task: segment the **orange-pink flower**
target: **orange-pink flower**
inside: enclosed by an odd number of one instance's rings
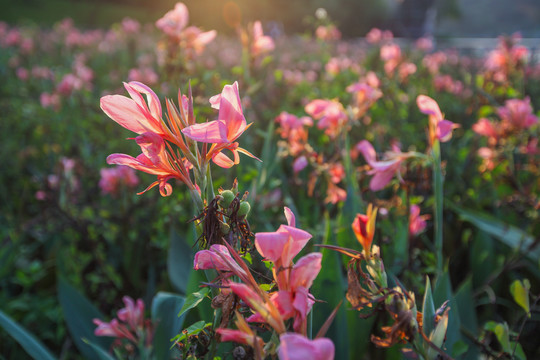
[[[362,246],[364,250],[366,257],[370,257],[371,247],[375,231],[376,218],[377,212],[377,208],[372,206],[372,204],[369,204],[365,215],[363,214],[358,214],[352,224],[352,228],[359,242]]]
[[[245,149],[239,147],[239,145],[236,141],[251,124],[247,125],[246,120],[243,114],[238,88],[238,83],[236,82],[232,85],[226,85],[223,89],[222,93],[211,98],[210,101],[213,107],[219,110],[218,119],[205,123],[195,124],[182,129],[183,134],[193,140],[205,143],[213,143],[206,156],[206,160],[212,159],[217,165],[225,168],[229,168],[239,163],[239,152],[243,153],[253,158],[258,159]],[[226,149],[230,150],[233,154],[233,161],[221,152]]]

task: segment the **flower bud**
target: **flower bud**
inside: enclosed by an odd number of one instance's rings
[[[227,235],[230,231],[230,227],[227,223],[221,222],[220,223],[220,229],[223,235]]]
[[[240,203],[239,209],[237,213],[238,217],[241,218],[247,217],[248,213],[249,214],[251,207],[249,203],[244,201]]]
[[[234,193],[230,190],[225,190],[220,194],[222,198],[222,199],[219,200],[218,204],[224,209],[228,209],[228,208],[235,197]]]

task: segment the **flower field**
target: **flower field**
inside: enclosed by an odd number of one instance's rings
[[[309,35],[284,35],[256,20],[243,21],[229,8],[236,37],[192,24],[186,4],[179,3],[154,23],[144,25],[128,17],[107,29],[82,29],[68,18],[48,28],[0,24],[0,123],[2,162],[0,208],[0,359],[403,359],[539,359],[540,304],[540,65],[533,50],[522,45],[520,35],[501,36],[495,48],[473,57],[428,37],[412,40],[395,38],[390,31],[374,28],[362,39],[346,40],[322,8],[316,12]]]

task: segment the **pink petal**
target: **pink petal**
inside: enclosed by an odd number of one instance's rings
[[[227,125],[227,137],[230,143],[232,142],[242,134],[246,127],[246,121],[243,114],[238,88],[238,83],[234,81],[233,85],[225,85],[221,93],[218,118],[225,121]]]
[[[255,234],[255,245],[258,252],[262,256],[266,259],[271,261],[275,263],[281,256],[285,245],[288,241],[289,237],[289,233],[279,232],[260,232]]]
[[[288,225],[292,227],[295,227],[296,223],[295,222],[295,216],[291,209],[287,207],[284,207],[284,210],[285,216],[287,220]]]
[[[215,164],[223,168],[229,168],[236,164],[235,163],[235,162],[221,152],[220,152],[213,155],[212,159]]]
[[[108,95],[101,98],[100,103],[101,109],[113,120],[125,128],[138,134],[150,131],[152,127],[150,126],[146,117],[141,112],[136,102],[122,95]]]
[[[417,105],[422,113],[434,116],[436,117],[437,121],[442,120],[443,118],[442,114],[438,105],[436,101],[429,97],[424,95],[419,95],[417,98]]]
[[[227,125],[224,120],[215,120],[208,122],[199,124],[195,124],[182,129],[182,133],[191,139],[199,142],[208,143],[228,143],[227,134]]]
[[[148,109],[151,115],[156,119],[160,119],[162,115],[162,110],[161,105],[159,99],[155,93],[149,87],[142,83],[136,81],[132,81],[127,84],[123,83],[126,89],[130,95],[137,103],[141,107],[148,111]],[[144,101],[140,102],[139,97],[141,93],[146,95],[149,107],[148,107]]]
[[[365,140],[363,140],[356,145],[356,149],[360,152],[361,152],[365,159],[368,164],[373,167],[373,165],[376,161],[376,153],[374,148],[369,141]]]
[[[396,163],[394,167],[390,167],[382,171],[377,171],[371,180],[369,186],[372,191],[378,191],[382,189],[390,182],[393,177],[397,172],[399,168],[399,163]]]
[[[313,282],[319,273],[321,269],[322,255],[321,253],[311,253],[299,259],[293,267],[290,277],[290,283],[291,289],[295,289],[300,286],[308,289],[312,286]]]
[[[326,338],[322,338],[311,340],[302,335],[294,333],[285,333],[280,336],[280,346],[278,350],[278,355],[280,360],[333,360],[334,358],[335,347],[331,340]]]
[[[452,136],[452,130],[459,126],[459,125],[456,124],[448,120],[441,120],[437,125],[436,135],[438,139],[442,142],[445,142],[449,140]]]

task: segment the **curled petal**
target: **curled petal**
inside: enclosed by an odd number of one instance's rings
[[[424,95],[419,95],[417,98],[417,105],[421,112],[428,115],[434,116],[437,120],[438,121],[443,120],[443,117],[439,107],[436,101],[429,97]]]
[[[296,227],[295,215],[294,214],[290,208],[286,207],[284,207],[284,210],[285,216],[287,220],[287,224],[292,227]]]

